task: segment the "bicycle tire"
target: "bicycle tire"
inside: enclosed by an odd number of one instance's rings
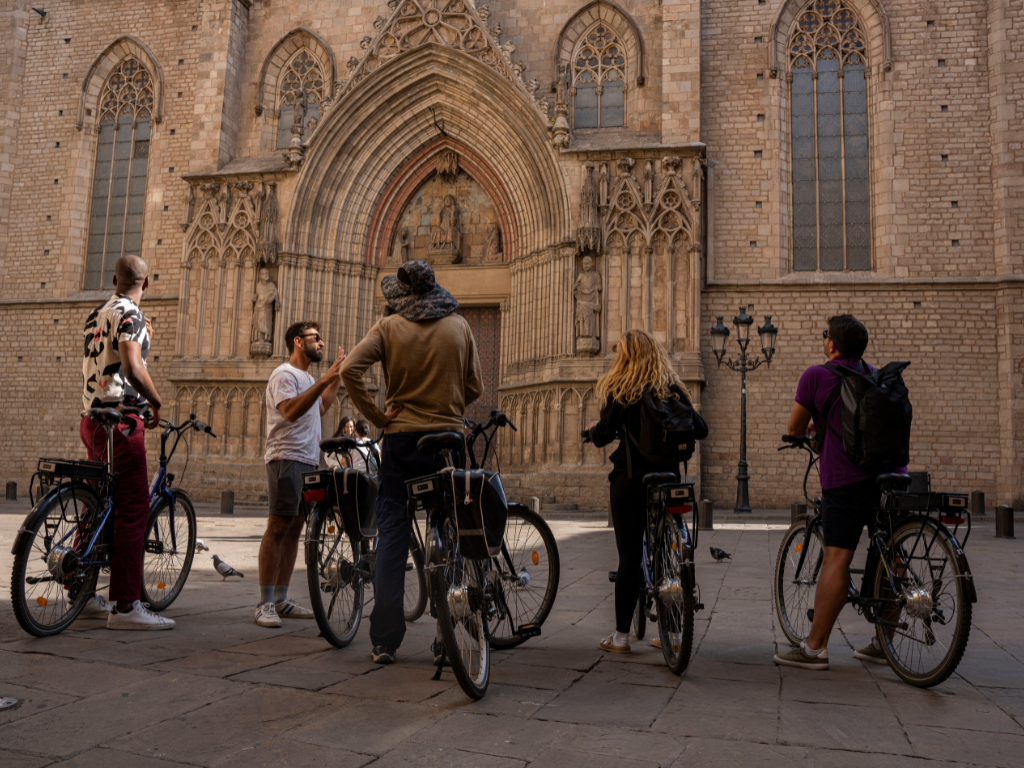
[[[894,630],[891,636],[887,627],[876,623],[876,636],[892,669],[904,682],[919,687],[932,687],[944,681],[955,671],[965,652],[969,637],[972,614],[972,606],[961,567],[947,529],[928,517],[915,516],[897,525],[889,542],[890,565],[894,567],[898,559],[910,560],[910,566],[899,579],[903,582],[909,569],[913,582],[901,593],[906,596],[912,589],[925,587],[929,600],[910,599],[899,608],[899,618],[914,636]],[[909,656],[914,656],[916,651],[924,659],[922,649],[942,645],[933,629],[937,622],[942,628],[950,622],[942,609],[952,607],[954,623],[945,652],[934,666],[917,672],[909,669],[901,651],[905,645],[902,640],[897,644],[894,639],[898,633],[916,644],[908,646]],[[937,543],[944,552],[953,577],[944,579],[945,569],[940,569],[936,578],[933,551],[930,544],[921,551],[926,557],[930,581],[916,578],[924,569],[912,567],[918,545],[930,531],[933,544]],[[873,595],[878,600],[888,589],[885,566],[880,559],[876,568]],[[903,549],[903,554],[911,557],[896,556],[893,552],[901,542],[917,539],[910,553]],[[919,622],[924,628],[919,639],[907,619]],[[946,594],[945,589],[951,581],[953,590]],[[925,610],[929,611],[927,618],[919,616]],[[949,599],[941,599],[944,593]]]
[[[28,633],[36,637],[52,636],[60,633],[76,619],[94,593],[100,570],[98,565],[76,573],[78,584],[70,588],[56,580],[48,565],[48,557],[53,549],[53,538],[66,541],[70,536],[72,551],[78,548],[78,530],[80,523],[97,518],[102,503],[86,484],[75,483],[64,485],[44,496],[26,517],[15,543],[11,583],[12,606],[19,625]],[[46,535],[46,522],[56,513],[55,534]],[[67,520],[66,510],[75,508],[76,521]],[[46,584],[39,590],[25,588]],[[41,579],[35,584],[29,584],[29,579]],[[47,611],[52,601],[55,610]],[[45,532],[40,539],[40,528]]]
[[[820,524],[816,522],[804,561],[803,568],[812,568],[812,583],[804,584],[793,583],[800,580],[799,574],[795,574],[808,520],[804,519],[791,526],[783,537],[776,563],[773,585],[773,594],[776,612],[781,628],[788,641],[795,647],[809,634],[811,623],[807,611],[813,608],[818,576],[824,551],[824,545]]]
[[[362,616],[364,596],[364,585],[358,569],[359,553],[355,540],[345,533],[340,517],[330,505],[320,503],[313,510],[305,552],[310,603],[322,637],[335,647],[343,648],[350,644],[358,631]],[[325,597],[329,595],[329,600],[325,605]]]
[[[541,516],[525,505],[514,503],[509,505],[509,514],[501,553],[494,561],[498,575],[498,585],[509,613],[503,620],[495,616],[489,626],[491,648],[506,649],[520,645],[526,639],[516,634],[520,626],[527,624],[542,625],[550,613],[556,597],[560,578],[560,559],[556,541],[550,528]],[[533,592],[542,580],[544,591],[539,600],[526,600]],[[521,534],[528,526],[537,532],[535,537],[528,534],[525,539]],[[510,536],[513,541],[522,542],[519,546],[509,546]],[[526,575],[525,585],[523,577],[524,571]]]
[[[655,542],[653,577],[657,599],[657,621],[663,654],[666,664],[674,674],[679,675],[687,668],[692,652],[694,625],[695,600],[693,586],[687,586],[684,561],[693,562],[692,546],[680,535],[679,523],[674,520],[671,515],[664,515],[658,526]]]
[[[487,635],[487,624],[483,607],[483,570],[478,562],[463,559],[458,551],[454,531],[434,530],[435,541],[441,544],[431,552],[430,582],[434,608],[437,614],[437,621],[445,647],[445,655],[460,686],[471,699],[478,700],[485,695],[489,683],[490,663],[490,645]],[[477,647],[478,661],[473,665],[473,644]],[[473,607],[473,593],[480,595],[478,604]]]
[[[634,612],[633,623],[634,634],[638,640],[643,640],[646,634],[647,615],[646,614],[646,591],[642,589]]]
[[[169,518],[170,506],[166,497],[160,495],[152,505],[144,541],[141,587],[141,601],[149,604],[150,611],[160,612],[168,608],[179,596],[189,575],[194,558],[197,526],[195,510],[191,500],[184,491],[174,490],[175,510],[174,537],[168,536],[171,527]],[[168,547],[168,541],[173,542],[171,551],[154,552]],[[182,534],[184,534],[184,551],[182,551]]]
[[[427,587],[424,569],[423,555],[417,540],[413,536],[410,540],[410,547],[406,565],[404,601],[404,618],[407,623],[413,623],[422,616],[425,610],[427,602]]]

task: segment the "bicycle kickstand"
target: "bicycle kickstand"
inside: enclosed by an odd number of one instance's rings
[[[432,678],[433,681],[439,681],[441,678],[442,671],[447,659],[447,652],[446,647],[442,650],[440,658],[436,665],[436,670],[434,675]]]

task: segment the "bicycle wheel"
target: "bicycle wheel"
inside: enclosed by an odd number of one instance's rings
[[[435,540],[441,544],[431,555],[431,590],[439,628],[445,645],[446,655],[460,686],[470,698],[478,700],[485,694],[489,683],[490,661],[482,571],[480,562],[463,559],[458,548],[454,530],[450,522],[446,522],[443,529],[435,531]]]
[[[777,559],[773,587],[776,611],[782,630],[791,644],[796,647],[809,634],[812,622],[811,618],[818,579],[822,566],[824,547],[820,524],[815,523],[810,538],[805,541],[807,522],[806,518],[792,526],[784,536]],[[801,555],[805,556],[802,564],[800,564]],[[806,544],[807,552],[803,552]]]
[[[342,648],[351,643],[357,632],[362,617],[364,590],[362,574],[358,566],[359,558],[357,546],[345,532],[335,508],[327,503],[315,506],[306,544],[306,561],[309,592],[312,609],[322,636],[335,647]]]
[[[492,560],[497,579],[498,594],[508,612],[503,617],[496,613],[489,622],[490,643],[493,648],[512,648],[526,640],[517,634],[519,627],[528,624],[542,625],[551,611],[557,592],[560,574],[560,563],[558,549],[552,532],[540,515],[524,505],[515,503],[510,505],[501,554]]]
[[[876,569],[873,593],[875,598],[893,601],[879,618],[886,623],[876,623],[876,635],[885,655],[896,674],[907,683],[921,687],[931,687],[944,681],[957,667],[966,649],[970,631],[972,608],[963,572],[947,531],[934,521],[925,517],[914,517],[899,524],[892,536],[886,556],[896,590],[895,599],[887,577],[886,564],[880,561]]]
[[[423,556],[417,540],[413,536],[410,540],[410,547],[405,568],[404,607],[405,622],[414,622],[424,614],[427,600],[427,588],[424,570]]]
[[[14,561],[11,580],[11,595],[14,613],[20,626],[29,634],[39,637],[55,635],[67,628],[77,617],[94,593],[100,566],[82,566],[81,552],[88,546],[91,530],[102,510],[101,502],[92,490],[83,484],[66,484],[53,493],[44,497],[25,519],[14,546]],[[102,542],[93,550],[102,549]]]
[[[183,491],[175,491],[173,509],[165,496],[158,497],[152,508],[145,536],[142,571],[141,600],[149,605],[151,610],[159,612],[169,607],[179,595],[188,577],[194,556],[196,533],[196,515],[191,500]]]
[[[677,675],[687,668],[691,655],[693,640],[695,601],[692,584],[688,586],[691,576],[683,570],[693,563],[692,548],[681,526],[686,525],[671,515],[665,515],[659,523],[654,552],[654,587],[657,598],[657,620],[664,658],[669,669]]]
[[[634,634],[638,640],[643,640],[646,633],[646,628],[647,618],[645,606],[647,596],[645,591],[641,590],[637,605],[635,609],[633,620],[633,626]]]

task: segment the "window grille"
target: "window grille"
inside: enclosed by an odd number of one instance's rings
[[[573,58],[572,86],[573,112],[573,124],[576,129],[593,128],[623,127],[625,123],[625,83],[626,63],[625,50],[613,30],[603,23],[599,23],[590,29],[578,42]]]
[[[291,59],[282,72],[279,105],[279,116],[277,138],[277,148],[281,149],[289,147],[292,136],[291,130],[295,117],[295,110],[305,92],[307,105],[302,125],[303,130],[302,135],[307,136],[315,128],[320,116],[320,106],[323,100],[325,80],[318,60],[308,51],[304,49]]]

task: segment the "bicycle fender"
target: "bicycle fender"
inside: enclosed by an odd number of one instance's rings
[[[965,553],[956,538],[950,533],[949,537],[949,541],[954,551],[954,555],[959,569],[963,575],[966,582],[971,603],[977,603],[978,599],[976,587]]]
[[[691,561],[689,562],[684,562],[681,566],[681,579],[684,590],[691,590],[696,586],[695,571],[695,564]]]
[[[56,497],[62,486],[57,486],[43,496],[28,514],[25,518],[21,527],[19,528],[12,547],[11,554],[15,555],[25,540],[31,536],[31,529],[37,515],[45,514],[43,505],[47,502]]]

